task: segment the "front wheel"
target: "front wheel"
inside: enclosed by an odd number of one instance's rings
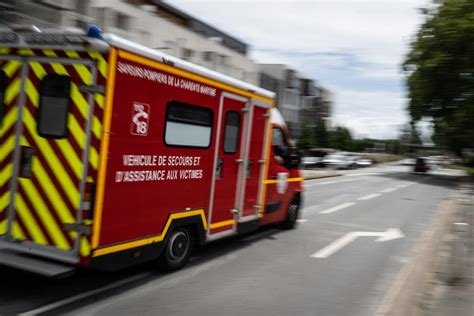
[[[170,236],[163,252],[160,258],[160,263],[163,268],[168,271],[174,271],[179,269],[183,267],[189,260],[194,244],[194,238],[191,229],[186,227],[181,227],[174,229]]]
[[[281,224],[284,229],[291,229],[295,228],[296,223],[299,216],[300,200],[299,196],[297,196],[293,198],[288,207],[287,214],[285,221]]]

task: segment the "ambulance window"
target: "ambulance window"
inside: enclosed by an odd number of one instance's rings
[[[224,138],[223,149],[224,153],[233,154],[237,152],[239,137],[240,117],[240,113],[235,111],[228,111],[226,115],[224,134]]]
[[[283,157],[288,155],[288,149],[286,143],[285,137],[281,129],[277,128],[273,128],[272,135],[272,143],[274,150],[275,155],[281,156]]]
[[[209,109],[175,101],[168,102],[167,111],[165,133],[165,144],[172,146],[207,148],[210,146],[212,132],[213,118],[213,112]]]
[[[5,111],[4,98],[4,94],[6,87],[6,83],[7,79],[6,75],[4,71],[0,71],[0,126],[2,125],[4,113]]]
[[[67,133],[68,114],[70,106],[70,89],[71,85],[70,81],[70,77],[62,75],[50,74],[43,78],[40,87],[40,96],[38,114],[38,122],[37,127],[39,135],[46,138],[64,138]]]

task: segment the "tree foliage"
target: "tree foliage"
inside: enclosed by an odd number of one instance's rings
[[[432,117],[434,124],[434,141],[439,145],[445,146],[460,153],[463,148],[474,148],[474,0],[444,0],[438,5],[424,11],[426,18],[411,46],[411,50],[407,57],[403,67],[408,77],[407,82],[410,101],[408,109],[413,121],[417,121],[424,117]]]

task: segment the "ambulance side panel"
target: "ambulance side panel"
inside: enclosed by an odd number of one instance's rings
[[[142,63],[123,58],[119,53],[115,75],[114,96],[108,152],[104,195],[101,216],[98,249],[112,245],[117,245],[150,237],[159,237],[153,241],[162,241],[169,226],[171,215],[184,213],[197,214],[205,222],[210,193],[220,90],[206,86],[201,90],[202,85],[174,74],[148,66]],[[122,249],[133,248],[135,244],[125,245]]]

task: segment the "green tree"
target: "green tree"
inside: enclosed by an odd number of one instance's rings
[[[337,127],[333,130],[328,131],[329,147],[344,150],[351,150],[352,148],[352,140],[353,142],[352,136],[350,132],[347,128],[343,127]]]
[[[304,125],[302,129],[301,135],[298,144],[299,142],[299,148],[306,151],[307,150],[314,147],[315,145],[315,134],[313,129],[307,125]]]
[[[411,46],[411,50],[406,59],[403,68],[408,77],[407,82],[410,101],[408,109],[413,121],[417,122],[424,117],[432,117],[434,124],[434,141],[439,145],[444,145],[460,154],[464,148],[474,148],[474,0],[444,0],[438,5],[424,11],[426,18]]]
[[[320,121],[315,127],[315,138],[316,146],[318,147],[327,148],[329,145],[328,132],[324,122]]]

